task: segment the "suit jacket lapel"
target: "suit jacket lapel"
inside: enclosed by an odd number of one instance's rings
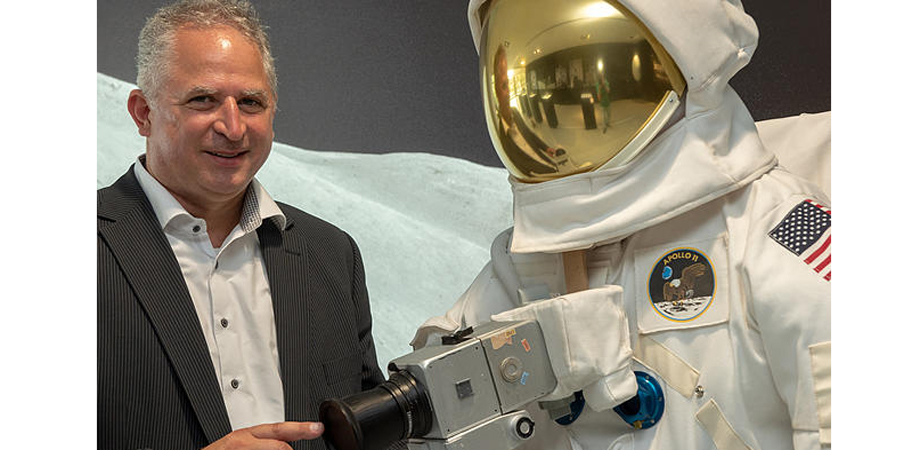
[[[98,214],[100,221],[99,232],[112,250],[156,332],[162,345],[178,376],[207,438],[213,442],[231,431],[230,423],[199,321],[178,263],[151,207],[135,177],[133,167],[99,197]]]
[[[310,351],[310,342],[307,328],[309,313],[310,287],[308,258],[305,250],[298,247],[293,233],[289,231],[295,225],[288,214],[288,219],[284,231],[278,229],[273,221],[265,221],[258,230],[259,241],[268,276],[275,319],[282,383],[284,390],[285,419],[300,421],[317,419],[316,412],[311,410],[311,394],[309,390],[310,366],[308,362]]]

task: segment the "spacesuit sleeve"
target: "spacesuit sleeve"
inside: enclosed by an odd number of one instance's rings
[[[779,394],[786,404],[793,429],[795,450],[830,448],[830,374],[831,334],[830,207],[813,198],[795,196],[780,203],[751,224],[743,262],[747,303],[746,314],[750,326],[759,331],[763,341],[763,350]]]

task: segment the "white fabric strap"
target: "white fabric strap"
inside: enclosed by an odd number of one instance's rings
[[[718,450],[752,450],[741,438],[725,418],[721,410],[714,400],[710,399],[696,414],[696,419],[710,436]]]
[[[816,408],[818,416],[819,434],[819,441],[822,446],[831,445],[831,342],[825,342],[823,343],[815,344],[809,347],[811,355],[812,372],[816,401]]]
[[[700,375],[699,371],[649,336],[639,336],[637,347],[634,351],[634,358],[660,375],[669,386],[688,399],[694,394]]]

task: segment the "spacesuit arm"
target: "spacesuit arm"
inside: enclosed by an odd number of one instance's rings
[[[623,289],[619,286],[603,286],[536,302],[492,316],[492,320],[498,321],[535,320],[539,324],[545,340],[551,367],[557,379],[557,385],[554,391],[541,400],[547,401],[566,398],[577,391],[583,391],[588,406],[597,411],[608,409],[620,404],[634,396],[637,391],[636,379],[629,367],[632,354],[630,343],[627,318],[623,304]]]
[[[747,319],[750,326],[759,331],[762,338],[764,355],[769,365],[777,390],[787,406],[794,433],[793,437],[796,450],[826,448],[830,445],[830,361],[831,347],[830,218],[829,207],[800,195],[782,202],[751,225],[743,263],[746,276]],[[798,223],[803,212],[826,220],[826,228],[815,243],[797,245],[788,236],[788,228],[810,228],[814,223]],[[819,205],[823,210],[814,210],[812,205]]]

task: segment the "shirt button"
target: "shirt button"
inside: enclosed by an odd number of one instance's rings
[[[202,228],[198,225],[195,225],[192,229],[192,230],[194,233],[198,233],[201,229]]]
[[[226,318],[222,318],[220,321],[220,325],[224,328],[226,328],[229,326],[229,322]]]
[[[233,389],[237,389],[238,388],[240,383],[237,379],[233,379],[230,384]]]

